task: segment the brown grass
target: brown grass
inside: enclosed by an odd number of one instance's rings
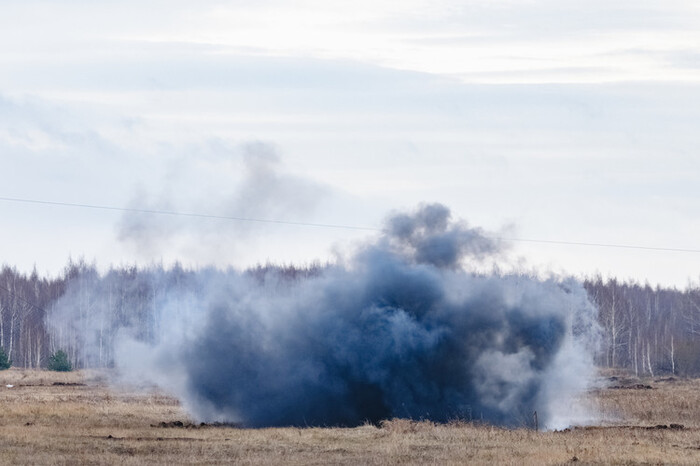
[[[188,418],[176,401],[157,392],[143,393],[109,389],[100,373],[84,371],[66,374],[12,369],[0,372],[0,464],[319,464],[563,464],[568,462],[617,464],[648,463],[700,464],[700,380],[630,381],[650,386],[654,389],[599,389],[589,395],[599,405],[605,419],[600,426],[555,432],[538,432],[522,429],[509,430],[486,425],[459,423],[444,425],[398,419],[384,422],[378,427],[367,425],[352,429],[330,428],[309,428],[241,429],[230,427],[187,427]],[[684,429],[655,428],[660,425],[683,424]],[[161,427],[161,422],[172,426],[177,420],[185,422],[183,427]]]

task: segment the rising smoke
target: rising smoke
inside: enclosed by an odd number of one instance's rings
[[[162,180],[156,179],[146,188],[140,186],[129,204],[130,208],[153,211],[179,211],[203,213],[214,213],[218,216],[242,218],[304,221],[326,199],[332,197],[329,188],[306,177],[296,175],[286,166],[273,145],[261,142],[251,142],[239,146],[207,148],[201,158],[172,161]],[[193,222],[185,216],[132,212],[124,212],[117,226],[117,240],[130,252],[145,260],[174,257],[185,262],[223,264],[235,260],[241,244],[248,249],[262,233],[256,222],[200,222]],[[210,245],[228,243],[224,251]],[[239,241],[230,242],[233,236]]]
[[[389,217],[383,233],[344,261],[292,279],[275,268],[264,274],[205,270],[191,275],[188,289],[173,288],[169,298],[153,301],[158,328],[148,339],[127,326],[115,338],[114,361],[125,378],[153,383],[178,397],[196,420],[233,422],[252,427],[277,426],[352,426],[394,417],[431,420],[476,419],[507,426],[530,425],[535,410],[543,427],[558,427],[572,423],[572,398],[586,388],[593,373],[593,358],[598,332],[594,309],[581,285],[572,279],[541,279],[519,274],[466,272],[466,266],[501,253],[499,243],[480,230],[452,220],[448,208],[434,204]],[[71,299],[58,304],[54,321],[70,320]]]

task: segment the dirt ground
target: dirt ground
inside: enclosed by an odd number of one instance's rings
[[[302,428],[244,429],[228,426],[193,425],[176,400],[154,391],[141,393],[130,390],[109,388],[101,374],[87,371],[66,373],[12,369],[0,372],[0,464],[377,464],[588,464],[592,463],[621,464],[647,463],[700,464],[700,380],[665,378],[639,380],[627,377],[607,375],[604,379],[608,387],[592,391],[587,397],[600,409],[603,420],[596,426],[544,432],[461,423],[441,425],[403,420],[387,421],[378,427],[369,425],[354,428]]]

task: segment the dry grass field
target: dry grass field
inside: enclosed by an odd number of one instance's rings
[[[610,385],[624,388],[605,388],[590,393],[591,401],[598,405],[605,420],[599,426],[551,432],[537,432],[525,429],[510,430],[483,425],[456,423],[448,425],[394,420],[377,427],[369,425],[351,429],[331,428],[306,428],[242,429],[218,426],[192,426],[177,401],[156,392],[147,393],[110,389],[97,372],[57,373],[11,369],[0,373],[0,464],[325,464],[541,464],[592,463],[623,464],[646,463],[700,464],[700,381],[673,379],[637,380],[620,378],[609,380]]]

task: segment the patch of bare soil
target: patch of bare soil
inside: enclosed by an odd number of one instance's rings
[[[653,426],[633,425],[596,426],[577,426],[561,430],[553,431],[556,433],[562,433],[576,431],[589,431],[622,430],[678,430],[676,431],[685,430],[690,430],[683,425],[675,423],[669,424],[658,424]]]
[[[608,389],[623,389],[644,390],[651,390],[655,388],[650,385],[643,384],[641,383],[635,383],[637,384],[623,385],[619,385],[609,386]]]
[[[241,426],[237,424],[233,423],[220,423],[222,422],[206,423],[203,422],[199,423],[193,423],[186,421],[174,420],[176,421],[164,421],[157,424],[151,424],[151,427],[164,428],[178,428],[191,429],[214,428],[240,428]]]
[[[666,382],[671,383],[679,382],[679,379],[671,376],[672,377],[659,378],[655,380],[653,382],[660,383]]]

